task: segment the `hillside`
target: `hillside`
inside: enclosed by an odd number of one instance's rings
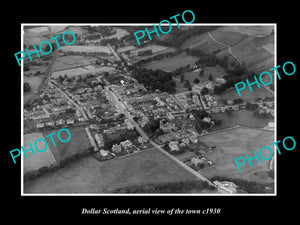
[[[206,53],[216,54],[217,56],[222,58],[226,55],[230,55],[229,60],[231,61],[235,61],[228,49],[229,45],[233,54],[252,71],[260,72],[272,68],[274,64],[274,35],[270,35],[274,26],[224,26],[213,30],[209,31],[210,35],[206,32],[199,35],[197,34],[186,39],[181,46],[182,49],[188,48],[193,49],[198,49]]]

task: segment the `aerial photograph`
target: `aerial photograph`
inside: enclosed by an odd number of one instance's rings
[[[27,55],[22,59],[23,89],[22,97],[23,145],[27,156],[22,158],[22,195],[29,195],[254,195],[273,195],[276,191],[276,151],[269,145],[275,141],[275,117],[276,109],[275,82],[265,85],[254,83],[253,75],[268,84],[270,77],[266,74],[259,76],[263,71],[271,71],[274,82],[277,76],[270,69],[275,67],[276,41],[276,24],[182,24],[179,29],[175,24],[170,33],[147,33],[144,29],[153,30],[153,26],[144,24],[22,24],[22,50]],[[263,146],[270,146],[274,153],[264,152],[255,157]],[[240,82],[246,84],[239,94],[235,84]],[[246,78],[252,84],[247,86]]]

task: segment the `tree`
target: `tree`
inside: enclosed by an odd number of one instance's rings
[[[213,81],[214,79],[212,75],[210,74],[208,78],[208,80]]]
[[[29,71],[29,66],[28,65],[24,65],[24,71]]]
[[[195,78],[194,81],[195,84],[199,84],[200,82],[201,81],[197,78]]]
[[[209,93],[208,89],[205,87],[201,90],[201,95],[205,95]]]
[[[204,68],[200,70],[199,75],[199,76],[203,76],[204,74]]]
[[[180,76],[180,81],[183,82],[184,82],[185,78],[183,74]]]
[[[25,82],[27,83],[24,83],[24,93],[30,92],[31,91],[31,87],[30,87],[29,83]]]

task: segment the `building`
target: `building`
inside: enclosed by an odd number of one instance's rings
[[[115,144],[113,145],[111,150],[115,153],[120,153],[122,149],[121,146],[122,145]]]
[[[196,166],[196,167],[200,164],[206,163],[205,162],[204,158],[194,157],[190,159],[192,160],[191,161],[192,165]]]
[[[120,144],[123,148],[127,148],[132,146],[132,142],[130,140],[126,140],[126,141],[120,143]]]
[[[171,151],[179,151],[180,149],[178,145],[178,141],[170,141],[168,145]]]
[[[94,136],[97,143],[100,148],[104,146],[104,139],[102,134],[98,133],[96,133],[95,136]]]

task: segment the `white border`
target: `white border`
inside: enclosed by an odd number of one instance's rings
[[[182,194],[160,194],[156,193],[152,194],[122,194],[102,193],[96,194],[80,193],[76,194],[64,193],[44,193],[40,194],[34,193],[24,193],[23,172],[23,154],[21,154],[21,196],[277,196],[277,155],[274,149],[274,169],[275,173],[274,178],[274,193],[266,194],[224,194],[194,194],[190,193]],[[159,24],[147,23],[127,23],[125,24],[119,23],[62,23],[21,23],[21,51],[23,51],[23,42],[24,44],[23,36],[24,32],[23,31],[24,26],[59,26],[57,25],[66,26],[88,26],[92,25],[111,26],[148,26],[157,25]],[[181,24],[180,22],[180,26],[274,26],[274,68],[277,64],[277,23],[203,23]],[[23,146],[23,136],[24,132],[23,127],[24,126],[23,121],[23,68],[24,70],[23,59],[21,65],[21,146]],[[275,128],[274,143],[277,139],[277,76],[275,76],[275,70],[274,72],[275,82],[274,86],[275,96],[275,118],[274,116],[275,125],[274,130]],[[163,26],[167,26],[169,24],[162,24]],[[170,23],[173,25],[178,25],[175,23]]]

